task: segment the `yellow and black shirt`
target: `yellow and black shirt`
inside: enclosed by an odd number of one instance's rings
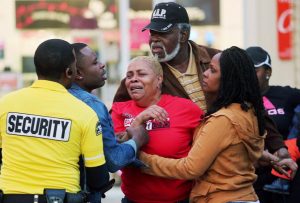
[[[94,111],[85,104],[70,94],[63,86],[58,83],[44,80],[38,80],[31,86],[9,94],[0,99],[0,144],[2,145],[3,163],[0,176],[0,189],[6,194],[42,194],[45,188],[51,188],[66,189],[66,191],[74,193],[80,191],[79,182],[79,176],[78,161],[80,154],[84,155],[85,166],[90,167],[96,167],[104,164],[105,160],[103,152],[102,133],[98,118]]]

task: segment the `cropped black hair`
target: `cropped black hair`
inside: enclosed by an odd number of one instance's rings
[[[83,55],[82,54],[80,51],[84,48],[88,46],[87,44],[83,43],[73,43],[72,46],[74,50],[76,56],[77,62],[76,66],[79,67],[80,67],[81,59]]]
[[[67,68],[74,62],[75,58],[73,54],[73,49],[71,45],[71,44],[66,41],[59,39],[49,39],[51,40],[47,40],[40,44],[35,52],[34,57],[34,62],[36,70],[37,75],[40,76],[51,79],[52,80],[56,80],[60,79],[62,73],[64,73]]]
[[[217,111],[223,107],[227,107],[232,103],[240,103],[242,110],[247,111],[252,107],[254,108],[258,123],[259,131],[260,135],[263,135],[265,130],[264,118],[263,115],[264,109],[262,101],[262,98],[260,94],[258,80],[255,72],[254,65],[251,59],[248,55],[246,51],[234,46],[221,52],[220,61],[221,76],[220,83],[220,87],[218,96],[216,100],[212,105],[207,114],[211,114]]]

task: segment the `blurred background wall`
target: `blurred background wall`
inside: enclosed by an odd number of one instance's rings
[[[120,80],[124,77],[129,59],[135,56],[149,54],[148,37],[150,33],[140,31],[149,21],[154,4],[162,1],[156,0],[84,0],[34,0],[27,1],[21,0],[12,0],[8,1],[0,1],[0,97],[8,92],[31,84],[36,78],[34,71],[33,58],[35,49],[42,41],[52,38],[61,38],[71,42],[83,42],[89,44],[98,54],[100,60],[106,63],[108,75],[107,85],[95,92],[109,107]],[[272,84],[285,85],[300,87],[300,68],[299,58],[300,40],[299,29],[300,23],[299,16],[300,5],[299,0],[193,0],[186,1],[178,0],[176,1],[187,8],[192,26],[191,39],[198,43],[220,49],[227,48],[234,45],[243,48],[256,45],[261,46],[267,50],[271,56],[273,69]]]

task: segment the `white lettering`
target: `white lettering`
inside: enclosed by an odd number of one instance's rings
[[[132,122],[133,122],[134,119],[132,118],[125,118],[124,121],[124,127],[130,127]]]
[[[152,122],[153,121],[149,120],[146,122],[146,126],[145,129],[148,130],[152,130]]]
[[[152,19],[153,18],[159,18],[166,19],[166,10],[165,9],[161,9],[160,11],[160,9],[156,9],[153,13]]]
[[[166,30],[170,28],[173,24],[172,23],[163,28],[160,30]]]
[[[271,109],[267,110],[269,116],[270,115],[284,115],[285,113],[284,109],[283,108],[279,108],[277,109]]]
[[[70,136],[71,126],[72,122],[69,120],[58,118],[49,117],[34,115],[18,113],[8,113],[7,118],[7,126],[6,130],[7,134],[33,137],[42,138],[61,141],[68,141]]]
[[[278,110],[277,108],[277,113],[282,115],[286,114],[285,113],[283,108],[279,108]]]
[[[276,109],[271,109],[273,110],[268,110],[268,115],[276,115],[277,113]]]
[[[288,24],[285,23],[288,17],[291,16],[292,12],[292,9],[288,9],[281,13],[281,14],[278,19],[278,22],[277,27],[279,32],[284,34],[290,32],[291,32],[292,28],[292,21],[290,20]]]

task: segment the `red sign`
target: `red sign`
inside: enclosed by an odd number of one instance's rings
[[[52,28],[65,28],[88,29],[94,29],[98,28],[97,22],[97,18],[84,18],[84,12],[88,11],[88,7],[89,1],[80,1],[60,0],[62,1],[52,0],[15,0],[16,8],[16,27],[19,29],[29,29]]]
[[[291,20],[292,14],[292,10],[291,6],[292,0],[277,0],[277,23],[278,43],[278,48],[279,58],[283,60],[288,60],[292,59],[292,24]]]
[[[149,20],[145,19],[141,19],[137,18],[138,19],[134,19],[130,20],[130,39],[131,43],[130,47],[132,51],[133,50],[140,49],[140,46],[143,44],[148,44],[149,38],[149,31],[147,30],[146,29],[143,33],[142,30],[145,26],[149,24]]]

